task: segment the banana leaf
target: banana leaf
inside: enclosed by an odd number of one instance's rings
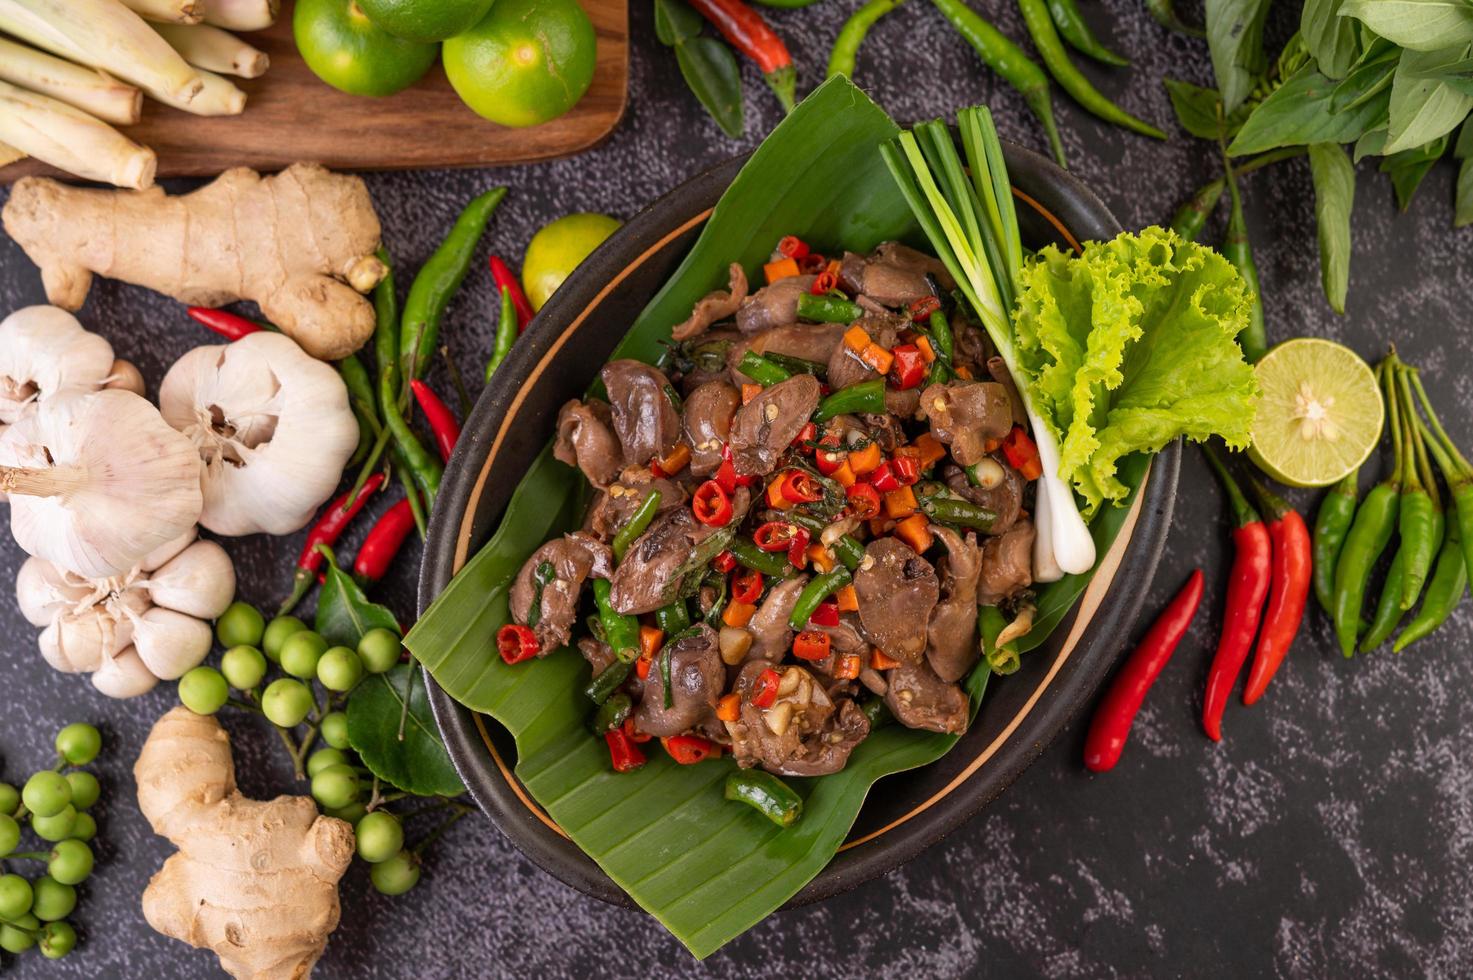
[[[516,776],[559,826],[623,889],[702,959],[756,924],[794,895],[834,857],[876,779],[938,760],[958,739],[894,726],[880,728],[855,749],[846,768],[832,776],[790,781],[806,801],[802,820],[783,830],[747,807],[725,801],[722,784],[734,767],[729,758],[681,767],[656,749],[643,769],[627,774],[612,773],[605,744],[589,733],[588,664],[572,650],[508,668],[488,640],[508,619],[508,588],[524,560],[548,537],[576,527],[586,494],[581,474],[551,458],[550,446],[536,458],[512,496],[498,531],[446,588],[404,642],[452,698],[504,725],[517,742]],[[781,235],[795,234],[824,246],[866,251],[885,239],[924,241],[879,154],[879,145],[896,134],[897,126],[857,88],[840,76],[817,88],[760,146],[721,199],[690,254],[637,320],[615,355],[654,361],[670,331],[706,292],[724,285],[731,260],[755,273]],[[1039,618],[1024,647],[1037,646],[1069,611],[1089,577],[1072,576],[1039,589]],[[1103,555],[1125,521],[1126,508],[1105,510],[1092,528]],[[988,679],[985,659],[966,681],[974,718]],[[1138,486],[1148,461],[1136,458],[1121,468],[1128,482]]]

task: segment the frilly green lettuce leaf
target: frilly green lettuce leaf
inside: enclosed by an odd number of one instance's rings
[[[1251,292],[1231,264],[1211,248],[1185,241],[1172,232],[1154,227],[1107,242],[1087,244],[1077,257],[1048,246],[1024,269],[1015,325],[1020,361],[1040,412],[1059,437],[1061,446],[1060,476],[1070,481],[1084,500],[1087,519],[1106,501],[1121,502],[1130,490],[1115,474],[1121,458],[1135,451],[1156,452],[1182,434],[1198,442],[1216,434],[1233,447],[1246,447],[1258,392],[1256,380],[1235,339],[1250,317]]]

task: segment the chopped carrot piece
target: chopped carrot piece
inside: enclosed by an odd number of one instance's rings
[[[877,671],[891,669],[899,666],[899,661],[889,657],[883,651],[878,648],[871,648],[870,666]]]
[[[954,369],[956,375],[964,380],[973,380],[973,375],[970,369],[965,365],[957,365]]]
[[[844,345],[855,353],[862,353],[872,342],[868,333],[861,327],[855,325],[846,330],[843,336]]]
[[[797,262],[790,257],[764,264],[764,272],[768,285],[786,278],[798,276],[800,272]]]
[[[807,557],[811,560],[818,571],[825,573],[832,570],[837,562],[831,552],[821,544],[813,543],[807,550]]]
[[[842,263],[837,259],[829,259],[824,269],[837,278],[840,274]]]
[[[719,720],[733,722],[739,720],[740,714],[740,694],[732,693],[719,698],[717,705],[716,715]]]
[[[926,469],[938,462],[946,456],[947,451],[945,446],[931,434],[927,432],[918,436],[912,444],[915,449],[919,450],[922,469]]]
[[[844,680],[851,680],[858,677],[863,665],[860,657],[856,655],[846,655],[838,658],[832,675],[835,679]]]
[[[742,403],[746,404],[763,392],[763,386],[758,384],[750,384],[744,383],[741,387]]]
[[[883,460],[881,451],[877,443],[871,442],[862,449],[850,452],[847,458],[851,471],[858,477],[869,473],[878,467]]]
[[[768,506],[775,509],[783,510],[790,507],[791,503],[782,492],[782,479],[780,475],[767,486],[766,495]]]
[[[728,603],[722,614],[722,621],[728,626],[736,628],[745,627],[751,620],[757,609],[755,604],[733,601]]]
[[[664,637],[663,631],[654,627],[642,625],[639,628],[639,640],[642,657],[652,657],[660,650]]]
[[[830,478],[845,488],[852,486],[857,482],[857,478],[849,462],[845,460],[830,474]]]
[[[872,537],[881,537],[888,533],[894,527],[894,521],[883,518],[873,518],[868,521],[869,530]]]
[[[856,588],[850,584],[842,587],[835,593],[837,605],[840,611],[857,612],[859,607]]]
[[[658,476],[668,476],[673,475],[684,469],[691,459],[691,451],[689,446],[683,442],[677,444],[675,448],[663,459],[656,460],[655,465],[661,472],[654,474]]]
[[[906,517],[915,513],[918,505],[913,490],[908,486],[903,486],[899,489],[883,494],[884,511],[887,517],[897,519]]]
[[[933,536],[929,529],[929,523],[923,514],[916,513],[897,523],[894,534],[909,545],[919,554],[923,553],[928,550],[933,542]]]
[[[651,669],[652,657],[641,656],[635,663],[635,669],[637,677],[642,680],[647,679],[649,673]]]
[[[922,355],[923,360],[928,364],[934,363],[937,358],[929,338],[925,336],[918,336],[915,342]]]
[[[887,374],[893,364],[894,358],[892,353],[879,345],[872,342],[860,353],[860,360],[881,375]]]

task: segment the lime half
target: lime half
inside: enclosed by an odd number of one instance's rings
[[[1381,437],[1385,408],[1373,372],[1361,357],[1340,344],[1318,338],[1299,338],[1277,345],[1258,362],[1255,369],[1262,396],[1252,428],[1251,459],[1271,478],[1294,487],[1318,487],[1333,484],[1358,467],[1370,454]]]

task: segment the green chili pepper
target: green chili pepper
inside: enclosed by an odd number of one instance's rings
[[[393,452],[398,478],[404,491],[421,540],[427,538],[427,518],[420,493],[397,445],[395,445]]]
[[[869,0],[849,17],[843,25],[833,45],[827,68],[826,77],[842,75],[852,78],[855,73],[857,56],[860,46],[870,30],[879,19],[899,6],[905,0]]]
[[[771,386],[788,379],[792,376],[788,371],[761,355],[748,350],[738,363],[738,371],[750,378],[756,383],[765,386]]]
[[[813,421],[821,423],[841,414],[882,414],[886,413],[885,398],[885,379],[881,377],[857,383],[833,392],[822,399],[812,417]]]
[[[386,427],[392,435],[404,464],[413,476],[415,484],[422,490],[427,501],[433,506],[443,474],[443,467],[439,459],[428,451],[408,423],[403,414],[397,401],[391,399],[381,406],[385,415]]]
[[[1404,577],[1405,550],[1399,548],[1394,555],[1384,580],[1383,589],[1371,621],[1357,648],[1360,653],[1367,653],[1377,648],[1389,638],[1402,618],[1403,613],[1398,602]]]
[[[745,567],[759,571],[768,576],[777,577],[785,577],[795,569],[784,552],[765,552],[758,548],[753,541],[747,538],[735,538],[728,547],[737,562]]]
[[[379,367],[379,407],[385,423],[384,432],[391,436],[398,449],[396,455],[422,492],[426,502],[432,506],[444,471],[440,461],[425,448],[406,421],[400,408],[397,371],[391,356],[381,359]],[[375,348],[381,352],[392,344],[396,329],[393,323],[395,308],[394,280],[391,269],[375,288],[374,299],[376,314]],[[372,457],[360,476],[359,485],[376,462]],[[387,255],[380,250],[380,257],[388,266]],[[411,508],[418,503],[412,499]]]
[[[724,792],[726,800],[741,802],[754,808],[780,827],[790,827],[800,819],[803,807],[803,801],[796,792],[771,773],[759,770],[740,770],[730,774],[726,779]]]
[[[616,659],[603,669],[589,684],[585,689],[586,694],[596,705],[602,705],[627,679],[632,668],[631,662],[620,659]]]
[[[932,520],[947,524],[973,528],[983,531],[990,531],[998,516],[994,511],[972,502],[943,495],[942,494],[918,496],[918,502],[921,509]]]
[[[996,641],[1001,632],[1008,624],[1008,620],[999,608],[992,606],[980,606],[978,613],[978,623],[982,644],[983,653],[992,671],[1004,676],[1016,672],[1020,665],[1020,653],[1015,642],[1010,642],[999,647]]]
[[[446,308],[464,280],[483,232],[494,210],[508,192],[506,187],[496,187],[474,198],[463,210],[449,233],[433,255],[427,260],[412,284],[405,303],[399,353],[400,370],[404,383],[421,375],[437,348],[440,323]]]
[[[373,399],[370,390],[370,398],[377,406],[384,398],[398,398],[397,354],[398,328],[399,322],[394,280],[390,258],[381,246],[376,253],[386,270],[385,276],[375,288],[373,295],[376,318],[374,344],[376,358],[380,366],[380,375],[377,400]],[[380,423],[374,443],[366,457],[360,461],[362,465],[353,487],[352,496],[355,500],[371,472],[375,470],[393,436],[388,428]],[[380,417],[376,409],[375,418]]]
[[[1400,652],[1412,643],[1432,633],[1448,619],[1468,588],[1468,572],[1461,541],[1461,533],[1455,522],[1447,520],[1448,530],[1420,608],[1416,615],[1397,638],[1393,646],[1393,652]]]
[[[1221,177],[1203,186],[1178,208],[1170,223],[1170,228],[1186,241],[1195,241],[1203,230],[1207,221],[1218,205],[1226,189],[1226,181]]]
[[[1205,36],[1204,31],[1181,20],[1174,10],[1174,0],[1146,0],[1146,7],[1154,19],[1163,26],[1171,30],[1193,37],[1201,38]]]
[[[691,623],[687,606],[685,600],[681,600],[656,610],[655,615],[658,627],[668,636],[672,636],[686,629]]]
[[[549,561],[542,561],[537,566],[532,577],[534,586],[534,592],[527,618],[527,625],[534,628],[540,623],[542,600],[546,585],[555,580],[556,572],[553,563]]]
[[[801,358],[768,351],[761,355],[763,359],[787,371],[790,375],[805,374],[817,376],[825,375],[828,366]]]
[[[1313,540],[1313,580],[1316,597],[1326,613],[1333,616],[1334,600],[1335,567],[1356,510],[1359,469],[1349,474],[1333,487],[1322,500],[1317,514]]]
[[[617,562],[621,561],[631,545],[649,526],[659,511],[662,495],[660,491],[652,489],[641,502],[625,525],[612,537],[611,548]]]
[[[592,728],[595,734],[601,736],[622,726],[631,713],[632,705],[630,697],[622,692],[613,694],[601,703],[594,716]]]
[[[372,381],[365,366],[356,354],[351,354],[337,362],[338,369],[347,389],[350,401],[356,413],[361,410],[364,415],[373,421],[372,428],[375,436],[380,429]]]
[[[1249,363],[1258,361],[1267,352],[1267,345],[1260,285],[1249,239],[1240,196],[1235,182],[1230,175],[1228,181],[1231,204],[1231,210],[1225,238],[1221,251],[1243,277],[1252,294],[1252,302],[1249,322],[1238,335],[1238,340]]]
[[[851,323],[861,318],[865,311],[856,303],[840,297],[829,295],[814,295],[808,292],[799,294],[796,305],[796,314],[799,318],[818,322],[837,323]]]
[[[1081,106],[1102,119],[1144,135],[1164,140],[1168,137],[1161,130],[1121,109],[1097,90],[1093,85],[1071,62],[1052,20],[1045,0],[1018,0],[1018,4],[1029,32],[1045,64],[1055,79]]]
[[[1403,366],[1398,360],[1391,369],[1400,405],[1400,422],[1404,447],[1402,474],[1403,491],[1400,504],[1399,531],[1405,556],[1399,603],[1401,611],[1409,610],[1415,605],[1441,545],[1444,531],[1443,507],[1425,444],[1414,422],[1416,410],[1410,385]]]
[[[964,0],[932,0],[933,4],[972,47],[988,66],[1022,94],[1026,103],[1043,125],[1055,159],[1062,166],[1066,166],[1062,145],[1053,115],[1048,77],[1041,67],[1029,58],[1025,52],[968,6]]]
[[[515,305],[509,287],[502,286],[500,292],[501,296],[498,322],[495,336],[492,356],[488,361],[485,373],[485,380],[489,382],[512,348],[518,336],[519,323]]]
[[[1073,0],[1047,0],[1048,10],[1059,34],[1076,50],[1095,60],[1112,66],[1121,67],[1129,65],[1128,60],[1108,48],[1098,39],[1082,16]]]
[[[1449,489],[1456,515],[1456,522],[1447,520],[1448,528],[1456,526],[1466,565],[1465,574],[1473,578],[1473,466],[1466,460],[1448,435],[1432,406],[1415,368],[1407,368],[1407,374],[1415,388],[1420,402],[1432,427],[1431,431],[1419,418],[1416,423],[1427,449],[1433,456],[1442,472]]]
[[[893,715],[882,698],[877,697],[866,700],[859,707],[869,721],[871,733],[893,721]]]
[[[1390,540],[1397,519],[1398,487],[1393,476],[1372,489],[1358,509],[1336,565],[1333,616],[1336,634],[1343,654],[1348,657],[1354,653],[1368,579],[1372,569]]]
[[[801,630],[805,628],[812,614],[824,600],[852,581],[849,570],[841,566],[827,572],[816,576],[808,582],[800,593],[789,618],[789,626],[795,630]]]
[[[635,617],[618,613],[611,605],[611,583],[606,579],[596,577],[593,581],[593,590],[598,616],[604,635],[603,640],[613,651],[618,659],[627,663],[636,660],[640,654],[638,621]]]

